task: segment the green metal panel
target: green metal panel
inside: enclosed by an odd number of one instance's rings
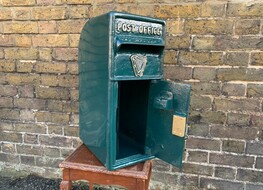
[[[108,113],[109,107],[108,103],[109,85],[109,64],[108,66],[109,58],[109,29],[109,18],[106,14],[102,16],[97,17],[87,22],[83,28],[80,36],[78,61],[79,63],[79,106],[80,104],[79,113],[80,137],[85,145],[87,145],[100,160],[105,164],[108,160],[108,151],[107,139],[109,122],[108,119]]]
[[[182,166],[182,160],[184,149],[184,144],[185,140],[184,137],[180,137],[172,134],[173,118],[174,115],[177,115],[187,119],[189,106],[191,86],[190,85],[177,83],[170,81],[156,80],[151,83],[149,94],[148,121],[147,125],[146,140],[146,154],[153,155],[175,166],[180,167]]]

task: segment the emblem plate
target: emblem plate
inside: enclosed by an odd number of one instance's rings
[[[130,59],[131,59],[133,70],[136,77],[142,77],[144,73],[145,68],[147,63],[147,57],[144,55],[138,54],[134,54],[136,55],[131,55]]]

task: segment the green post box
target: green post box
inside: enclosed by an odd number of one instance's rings
[[[109,13],[90,19],[85,25],[81,33],[79,45],[79,90],[80,112],[80,137],[83,142],[109,170],[113,170],[157,157],[178,167],[182,167],[182,160],[184,147],[186,124],[188,113],[190,90],[190,86],[186,84],[181,84],[169,81],[163,79],[163,64],[165,40],[165,21],[157,19],[124,13],[114,12]]]

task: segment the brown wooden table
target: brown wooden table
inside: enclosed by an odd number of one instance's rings
[[[152,163],[151,161],[147,161],[131,166],[121,169],[114,171],[108,171],[100,162],[96,157],[86,146],[82,144],[70,155],[60,164],[60,169],[61,167],[63,172],[62,177],[62,181],[60,185],[60,190],[70,190],[72,185],[72,181],[77,180],[85,180],[89,181],[89,189],[92,190],[93,184],[112,185],[119,185],[127,188],[130,190],[147,190],[149,186],[150,177],[151,175]]]

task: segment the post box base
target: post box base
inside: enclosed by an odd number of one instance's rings
[[[105,168],[99,161],[91,151],[83,144],[82,144],[69,156],[60,164],[60,168],[62,168],[63,173],[62,177],[62,181],[60,185],[60,190],[70,190],[72,185],[72,181],[79,180],[87,180],[89,183],[89,189],[92,189],[93,184],[110,185],[119,185],[125,187],[129,189],[143,190],[147,190],[149,186],[150,176],[151,176],[152,162],[149,160],[138,164],[121,169],[114,171],[110,171]]]

